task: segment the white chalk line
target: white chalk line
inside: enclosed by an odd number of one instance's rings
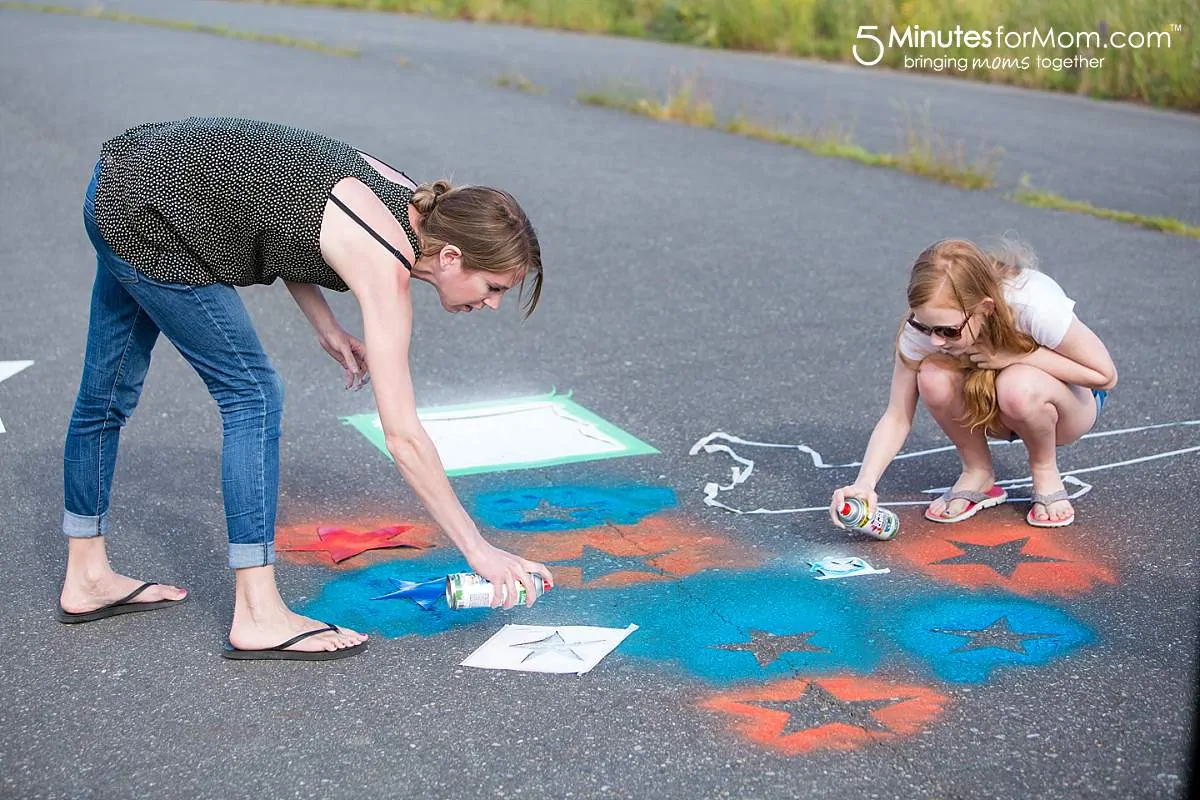
[[[807,454],[816,469],[841,469],[861,466],[861,461],[838,464],[828,464],[819,452],[804,444],[785,444],[747,440],[719,431],[701,438],[689,450],[689,455],[697,455],[702,451],[708,454],[723,452],[737,463],[731,469],[731,482],[725,486],[712,481],[704,485],[704,504],[739,514],[786,514],[827,511],[828,505],[783,509],[760,508],[752,510],[739,509],[716,500],[719,494],[729,491],[746,482],[754,472],[755,460],[739,456],[730,446],[710,443],[717,440],[748,446],[781,449],[790,449]],[[1185,455],[1200,451],[1200,445],[1167,452],[1060,472],[1064,485],[1072,485],[1077,488],[1069,494],[1069,499],[1074,500],[1088,493],[1094,486],[1074,476]],[[1200,426],[1200,420],[1177,421],[1085,434],[1081,439],[1098,438],[1157,430],[1173,427]],[[954,445],[898,454],[894,461],[956,450]],[[995,482],[1007,489],[1032,488],[1032,476],[1004,480]],[[881,506],[897,507],[926,505],[929,500],[881,502]],[[938,487],[921,491],[926,494],[939,495],[953,487]],[[1004,446],[1018,443],[1000,440],[989,442],[989,446]],[[1031,497],[1010,497],[1009,501],[1031,501]]]

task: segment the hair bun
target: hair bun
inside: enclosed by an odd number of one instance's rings
[[[427,215],[434,210],[441,198],[452,190],[452,184],[447,179],[440,179],[429,183],[422,183],[413,191],[412,203],[421,215]]]

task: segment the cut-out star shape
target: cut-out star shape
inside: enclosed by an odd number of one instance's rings
[[[421,532],[414,532],[408,536],[403,536],[413,528],[407,525],[396,525],[363,532],[352,531],[340,528],[326,527],[318,528],[318,541],[314,542],[287,545],[279,548],[291,552],[323,552],[329,555],[336,564],[362,553],[372,550],[403,547],[423,549],[433,546]]]
[[[574,559],[549,562],[553,566],[565,566],[580,567],[582,571],[582,580],[586,583],[619,572],[648,572],[656,574],[659,573],[646,563],[650,559],[670,551],[651,553],[635,556],[620,556],[590,545],[583,545],[580,556]]]
[[[394,591],[372,598],[373,600],[408,599],[412,601],[422,608],[428,610],[445,596],[446,577],[443,576],[419,582],[410,581],[394,578],[389,579]]]
[[[2,382],[32,365],[34,361],[0,361],[0,382]],[[0,420],[0,433],[4,433],[5,429],[2,420]]]
[[[560,655],[583,662],[583,658],[571,648],[592,644],[602,643],[601,640],[574,642],[567,642],[557,630],[551,635],[538,640],[524,643],[514,643],[511,647],[532,651],[522,659],[522,663],[541,655],[550,654]]]
[[[822,687],[815,681],[811,681],[799,697],[785,700],[757,700],[753,705],[773,710],[786,712],[789,716],[780,736],[816,729],[826,725],[839,723],[851,725],[868,731],[889,732],[889,728],[881,723],[871,712],[894,704],[903,698],[860,700],[844,700],[834,695]]]
[[[766,667],[778,659],[784,652],[829,652],[824,648],[813,645],[807,641],[817,632],[809,632],[781,635],[757,629],[750,629],[750,641],[720,645],[711,645],[716,649],[748,652],[753,654],[759,666]]]
[[[933,632],[967,637],[968,641],[950,653],[956,653],[993,648],[1023,654],[1027,653],[1024,646],[1024,641],[1055,638],[1058,634],[1018,633],[1011,628],[1006,616],[1001,616],[983,629],[956,629],[934,628]]]
[[[575,513],[590,510],[586,507],[571,507],[557,506],[542,498],[534,508],[522,511],[521,523],[525,523],[543,520],[556,520],[568,522],[574,522]]]
[[[949,565],[978,565],[987,567],[1006,578],[1011,578],[1016,569],[1023,563],[1064,563],[1065,559],[1027,554],[1022,552],[1031,537],[1024,537],[994,545],[975,544],[950,540],[951,544],[964,551],[959,555],[933,562],[930,566]]]

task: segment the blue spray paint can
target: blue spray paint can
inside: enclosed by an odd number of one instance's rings
[[[888,509],[877,506],[873,514],[869,513],[867,502],[854,496],[846,499],[838,513],[839,520],[849,528],[861,531],[879,540],[890,540],[898,534],[900,526],[898,516]]]

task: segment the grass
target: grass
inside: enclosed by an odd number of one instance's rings
[[[18,10],[94,18],[218,36],[248,41],[260,42],[312,51],[324,54],[348,57],[359,56],[359,51],[353,48],[331,47],[316,41],[274,34],[265,34],[219,26],[191,22],[150,17],[106,10],[98,7],[81,8],[66,6],[0,0],[0,9]]]
[[[872,54],[876,45],[856,39],[860,26],[875,25],[886,40],[893,27],[901,34],[915,25],[928,32],[953,31],[958,24],[965,31],[1047,32],[1094,33],[1169,33],[1170,48],[1095,48],[1090,41],[1077,39],[1064,46],[1013,49],[958,46],[930,48],[887,46],[880,67],[906,69],[905,56],[966,58],[968,69],[945,72],[954,77],[1083,94],[1100,98],[1133,100],[1164,107],[1200,111],[1200,82],[1195,78],[1200,59],[1200,36],[1196,36],[1196,0],[1012,0],[998,4],[992,0],[266,0],[274,3],[334,6],[380,11],[419,13],[445,18],[498,22],[644,38],[715,48],[748,50],[853,63],[851,47],[858,42]],[[993,59],[1043,56],[1067,60],[1077,55],[1104,59],[1100,66],[1058,68],[1032,60],[1027,68],[997,66]]]
[[[805,150],[821,156],[845,159],[870,166],[892,168],[966,189],[984,189],[993,186],[997,156],[995,152],[982,154],[973,161],[967,159],[962,145],[949,146],[933,130],[927,114],[923,125],[908,119],[904,130],[905,149],[898,154],[872,152],[855,143],[851,133],[838,127],[819,129],[782,130],[742,115],[721,123],[695,76],[672,79],[672,86],[661,100],[628,89],[611,91],[583,90],[576,97],[581,102],[589,105],[614,108],[662,121],[720,130],[733,134]]]
[[[505,88],[510,88],[530,94],[545,94],[547,89],[534,83],[526,77],[518,72],[512,73],[503,73],[495,77],[493,80],[494,85]]]
[[[1171,217],[1152,216],[1094,206],[1086,201],[1071,200],[1054,193],[1034,188],[1029,183],[1028,176],[1024,176],[1019,187],[1009,196],[1016,202],[1035,208],[1067,211],[1085,214],[1112,221],[1128,224],[1147,229],[1200,240],[1200,226],[1196,226]]]
[[[820,129],[783,130],[740,116],[723,123],[718,120],[713,107],[694,76],[681,79],[674,77],[671,88],[661,100],[642,94],[636,89],[627,87],[608,91],[590,89],[581,91],[576,98],[584,104],[617,109],[662,121],[724,131],[733,134],[801,149],[820,156],[844,159],[869,166],[891,168],[969,190],[989,189],[995,186],[995,173],[1001,153],[998,148],[982,152],[970,161],[961,143],[949,144],[933,128],[927,106],[916,118],[905,108],[903,134],[904,148],[900,153],[872,152],[853,142],[852,133],[837,126]],[[1200,240],[1200,227],[1169,217],[1147,215],[1099,207],[1032,187],[1026,174],[1017,190],[1005,196],[1012,200],[1031,207],[1081,213],[1112,221]]]
[[[614,108],[664,121],[712,129],[801,149],[821,156],[845,159],[870,166],[892,168],[966,189],[991,189],[1000,151],[983,152],[970,161],[961,143],[948,144],[933,129],[927,110],[916,122],[905,110],[904,148],[899,154],[872,152],[853,142],[851,132],[836,128],[820,130],[782,130],[740,115],[722,124],[695,77],[675,78],[662,101],[630,89],[614,91],[580,90],[577,100],[590,105]],[[19,10],[96,18],[299,48],[330,55],[357,57],[358,49],[333,47],[311,40],[117,12],[96,7],[88,8],[0,0],[0,9]],[[1069,211],[1152,230],[1200,240],[1200,227],[1170,217],[1154,216],[1100,207],[1032,187],[1026,174],[1017,189],[1006,196],[1015,202],[1035,208]],[[546,91],[519,73],[505,73],[494,78],[494,85],[540,95]],[[311,0],[315,4],[363,6],[355,0]],[[397,2],[375,0],[371,7],[396,8]],[[407,67],[412,63],[401,56],[396,64]]]

